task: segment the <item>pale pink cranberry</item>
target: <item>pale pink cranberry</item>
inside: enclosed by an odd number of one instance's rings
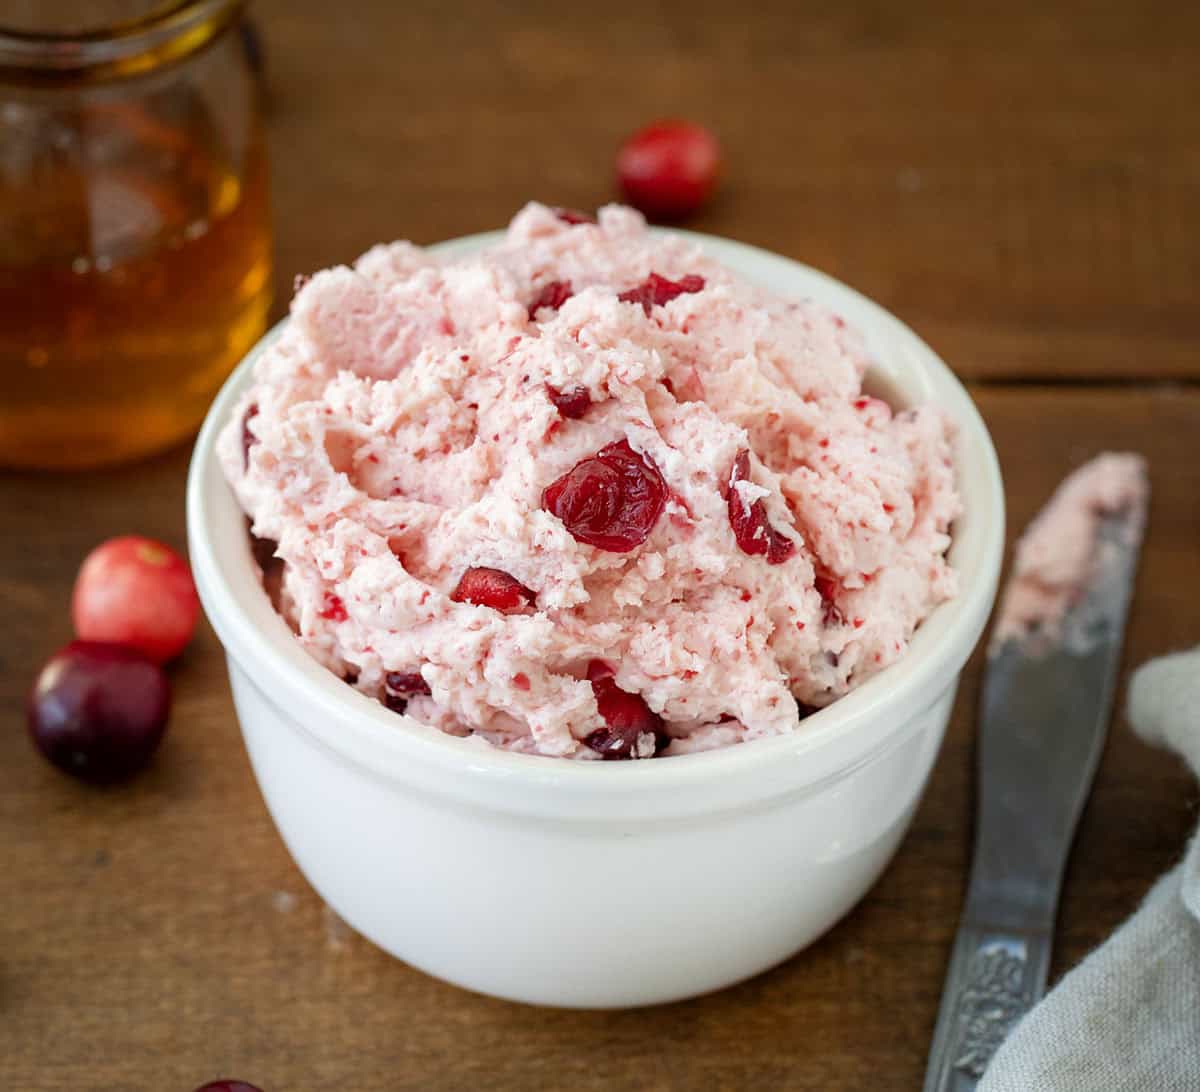
[[[618,299],[622,302],[640,303],[645,313],[649,317],[653,306],[662,306],[681,295],[700,292],[704,289],[706,282],[702,276],[691,274],[684,276],[677,282],[673,281],[652,271],[643,282],[619,294]]]
[[[620,440],[583,460],[544,490],[543,507],[561,520],[576,540],[610,552],[627,552],[646,540],[662,512],[668,495],[668,488],[656,465],[649,458],[634,451],[626,440]]]
[[[535,318],[538,311],[544,308],[556,311],[574,294],[570,281],[562,281],[554,280],[543,286],[538,295],[529,305],[528,314],[531,320]]]
[[[649,736],[653,741],[653,755],[664,748],[670,743],[661,718],[654,713],[640,696],[620,689],[615,682],[613,669],[602,661],[594,660],[589,663],[587,675],[592,687],[600,715],[605,722],[605,726],[590,733],[584,740],[584,744],[607,760],[628,759],[637,756],[644,737]]]
[[[795,553],[795,542],[778,531],[769,522],[764,500],[760,497],[747,507],[740,493],[736,488],[736,483],[750,480],[749,450],[743,449],[735,458],[731,471],[727,503],[729,520],[738,545],[743,552],[749,555],[765,555],[769,564],[779,564],[789,559]]]
[[[549,384],[545,384],[548,396],[563,418],[577,419],[582,418],[586,413],[592,402],[588,389],[583,386],[575,386],[563,389],[556,388]]]
[[[451,595],[452,601],[489,607],[505,614],[521,611],[533,605],[536,599],[536,593],[502,570],[486,567],[473,567],[466,570]]]
[[[677,220],[693,214],[704,204],[715,188],[720,168],[720,148],[712,133],[697,124],[680,120],[662,120],[645,127],[628,138],[618,151],[616,166],[618,183],[627,201],[652,219]]]
[[[148,538],[131,535],[110,539],[92,550],[82,563],[72,594],[72,618],[76,634],[83,640],[114,642],[132,646],[160,664],[177,656],[189,642],[199,615],[199,601],[187,562],[169,546]]]

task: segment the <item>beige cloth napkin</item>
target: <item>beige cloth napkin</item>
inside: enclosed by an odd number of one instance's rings
[[[1200,1092],[1200,834],[1194,837],[1183,863],[1159,880],[1136,913],[1109,940],[1067,975],[1016,1027],[998,1051],[976,1092]],[[1129,694],[1129,719],[1143,739],[1175,749],[1200,778],[1200,652],[1200,648],[1151,661],[1134,675]]]

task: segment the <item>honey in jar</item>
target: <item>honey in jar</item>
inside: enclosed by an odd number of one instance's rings
[[[263,332],[270,302],[270,247],[265,158],[254,77],[238,29],[241,5],[226,3],[181,4],[95,36],[16,36],[0,31],[0,465],[35,467],[92,466],[126,459],[164,448],[193,432],[223,379]]]

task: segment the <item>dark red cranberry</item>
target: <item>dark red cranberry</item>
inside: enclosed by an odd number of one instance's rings
[[[626,440],[621,440],[582,460],[544,490],[543,507],[561,520],[576,540],[610,552],[627,552],[646,540],[662,512],[668,495],[668,488],[657,467],[649,458],[634,451]]]
[[[383,704],[392,711],[402,714],[406,711],[409,698],[420,695],[431,696],[431,691],[429,685],[418,672],[390,672],[385,674],[384,685]]]
[[[546,389],[548,396],[563,418],[578,419],[583,417],[592,403],[588,389],[583,386],[575,386],[563,389],[559,389],[547,384]]]
[[[195,1092],[262,1092],[259,1088],[243,1081],[231,1079],[221,1079],[207,1084],[195,1090]]]
[[[534,604],[537,594],[522,584],[509,574],[499,569],[484,567],[474,567],[466,569],[451,596],[452,601],[489,607],[505,614],[521,611]]]
[[[827,625],[844,623],[845,618],[837,601],[842,588],[839,582],[834,578],[826,574],[818,573],[814,578],[814,586],[822,600],[823,608],[823,622]]]
[[[765,555],[769,564],[779,564],[789,559],[795,553],[795,542],[776,530],[769,522],[764,501],[761,497],[746,506],[739,491],[735,487],[736,483],[750,480],[749,450],[744,449],[736,455],[731,471],[727,503],[729,519],[738,545],[743,552],[749,555]]]
[[[53,656],[38,674],[27,704],[27,723],[35,745],[55,766],[79,778],[98,783],[111,782],[129,776],[144,766],[161,742],[171,703],[168,683],[162,669],[145,655],[128,646],[92,641],[73,641]]]
[[[646,315],[650,315],[653,306],[662,306],[681,295],[700,292],[705,288],[705,279],[698,275],[687,275],[675,282],[652,271],[643,282],[619,294],[618,299],[622,302],[640,303]]]
[[[560,281],[556,280],[548,283],[541,288],[539,295],[529,304],[528,313],[530,320],[535,318],[538,311],[544,307],[556,311],[574,294],[570,281]]]
[[[250,421],[259,414],[259,409],[256,403],[252,403],[246,410],[242,423],[242,433],[243,469],[247,470],[250,450],[254,444],[258,442],[257,438],[249,428]]]
[[[430,686],[419,672],[387,672],[385,676],[385,686],[391,692],[399,695],[409,697],[418,695],[431,696]]]
[[[653,712],[639,695],[624,691],[616,685],[612,668],[602,661],[592,660],[588,667],[587,675],[592,687],[599,713],[605,722],[605,726],[590,733],[584,740],[584,744],[607,760],[634,758],[641,737],[651,735],[654,743],[653,755],[664,748],[670,743],[661,718]]]
[[[555,207],[553,210],[554,214],[559,220],[571,225],[592,224],[597,223],[594,217],[581,211],[564,207]]]
[[[664,120],[652,124],[633,134],[619,149],[616,166],[618,183],[627,201],[652,219],[677,220],[693,214],[703,205],[715,188],[720,166],[720,148],[714,136],[706,129],[693,123],[679,120]]]
[[[337,623],[347,620],[348,614],[341,598],[333,593],[326,593],[323,600],[322,609],[318,612],[320,617]]]

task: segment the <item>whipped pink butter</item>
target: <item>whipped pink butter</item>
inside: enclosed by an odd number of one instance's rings
[[[1011,576],[995,620],[991,645],[994,652],[1007,640],[1019,639],[1032,632],[1052,639],[1061,627],[1065,615],[1082,597],[1100,559],[1099,542],[1100,523],[1105,516],[1132,509],[1136,518],[1132,528],[1136,533],[1144,519],[1149,490],[1145,458],[1129,453],[1103,453],[1076,469],[1059,485],[1049,502],[1029,526],[1016,545]]]
[[[945,555],[959,505],[951,462],[951,424],[934,406],[894,409],[861,389],[869,362],[863,343],[840,317],[809,301],[784,299],[741,280],[683,237],[648,233],[641,215],[619,206],[600,209],[597,223],[531,203],[514,219],[501,243],[465,257],[441,258],[405,243],[374,247],[354,264],[317,273],[297,291],[286,330],[265,352],[218,445],[221,462],[257,537],[275,541],[283,567],[280,606],[309,654],[364,692],[425,723],[513,750],[582,758],[676,754],[796,731],[804,714],[831,702],[902,656],[917,625],[956,589]]]

